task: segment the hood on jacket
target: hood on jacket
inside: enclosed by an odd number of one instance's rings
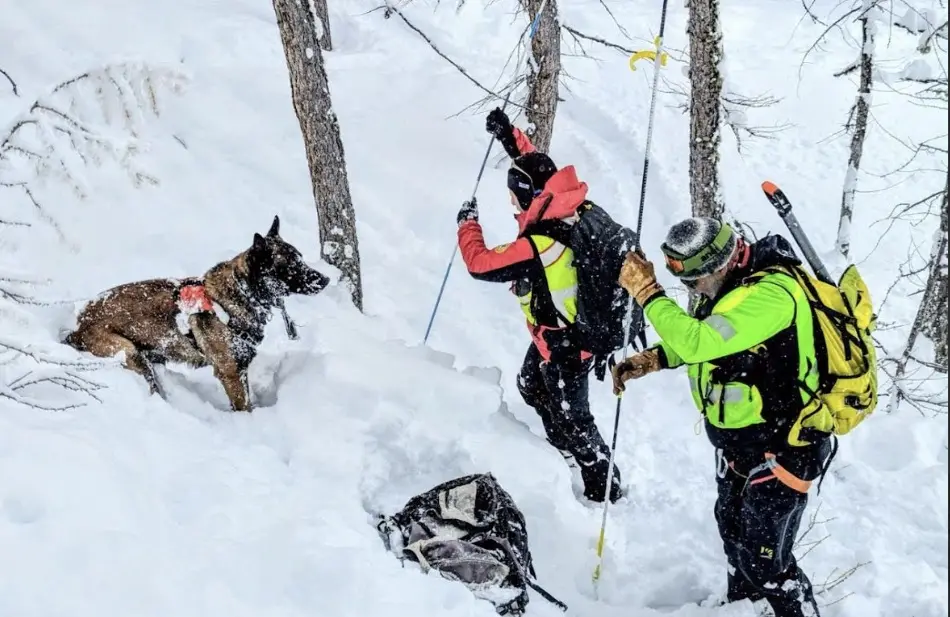
[[[542,220],[567,218],[574,215],[579,205],[585,201],[589,186],[584,182],[578,180],[574,166],[569,165],[560,169],[548,180],[540,194],[534,198],[527,210],[515,216],[519,226],[520,233],[530,224]],[[550,203],[545,208],[545,203],[550,199]],[[543,207],[545,212],[540,214]]]

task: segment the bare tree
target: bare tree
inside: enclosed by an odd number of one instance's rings
[[[940,228],[936,235],[930,257],[929,272],[923,300],[918,310],[918,316],[914,323],[920,323],[920,332],[929,338],[934,344],[934,361],[940,371],[944,373],[948,371],[948,200],[948,190],[950,190],[950,173],[948,173],[947,183],[943,192],[940,217]]]
[[[318,26],[317,36],[321,49],[325,51],[332,51],[332,44],[330,22],[328,6],[328,0],[307,0],[310,4],[310,8],[314,15],[314,23]]]
[[[540,9],[540,18],[537,31],[531,42],[531,59],[529,66],[527,79],[529,92],[526,104],[526,116],[531,125],[526,132],[539,150],[545,152],[549,150],[553,134],[554,123],[558,100],[558,87],[561,68],[561,53],[560,44],[561,30],[558,18],[558,7],[557,0],[519,0],[533,22]]]
[[[851,135],[851,141],[848,165],[843,188],[836,244],[837,250],[847,259],[850,249],[851,227],[857,183],[868,125],[868,121],[871,103],[871,93],[874,63],[875,39],[877,24],[871,14],[873,5],[868,5],[860,17],[862,36],[862,43],[858,58],[855,63],[835,75],[840,76],[849,74],[856,70],[860,71],[859,85],[856,100],[850,111],[846,129]]]
[[[328,80],[322,53],[319,46],[317,22],[314,12],[295,0],[273,0],[273,3],[289,73],[293,106],[301,129],[318,215],[322,257],[341,271],[341,282],[348,288],[354,305],[361,311],[363,298],[355,212],[349,186],[343,145],[337,117],[333,110]]]
[[[721,133],[721,100],[723,80],[720,68],[723,53],[718,0],[688,0],[688,30],[690,51],[689,77],[691,84],[690,127],[690,193],[693,215],[720,218],[724,210],[720,189],[719,169]]]

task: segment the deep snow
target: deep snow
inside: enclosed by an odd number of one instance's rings
[[[427,349],[420,342],[455,236],[455,211],[469,193],[487,141],[481,113],[454,115],[482,94],[396,19],[384,20],[371,1],[330,2],[335,50],[326,56],[359,220],[366,316],[356,313],[340,289],[287,303],[302,338],[288,342],[278,317],[272,324],[250,380],[260,407],[252,416],[223,413],[227,401],[209,371],[163,370],[170,401],[149,397],[142,381],[115,367],[82,373],[103,387],[85,407],[55,414],[0,401],[0,615],[21,617],[65,615],[288,616],[492,615],[492,609],[456,584],[403,567],[382,549],[370,513],[394,510],[419,491],[462,473],[492,470],[525,513],[540,582],[580,616],[753,616],[749,603],[714,609],[692,606],[722,591],[724,566],[713,519],[713,452],[698,428],[682,372],[659,374],[632,386],[624,400],[617,458],[631,493],[609,512],[605,573],[596,599],[589,583],[601,510],[574,498],[571,475],[513,386],[528,338],[507,288],[472,281],[456,261]],[[159,115],[135,114],[134,169],[155,179],[136,188],[126,166],[106,156],[95,166],[69,154],[73,183],[53,171],[31,185],[42,212],[17,188],[0,187],[0,218],[33,223],[31,227],[0,225],[3,271],[51,281],[33,294],[67,304],[15,308],[3,301],[4,340],[30,341],[73,363],[79,356],[56,345],[60,330],[70,326],[74,305],[114,284],[148,277],[195,275],[242,250],[280,214],[283,235],[316,262],[318,242],[309,181],[272,8],[268,2],[111,2],[35,0],[4,5],[0,25],[0,66],[17,81],[19,97],[0,79],[0,125],[10,126],[59,83],[83,72],[130,60],[163,67]],[[881,411],[843,443],[819,497],[813,493],[807,517],[818,515],[805,543],[827,537],[801,562],[817,585],[867,561],[853,576],[819,597],[826,617],[941,617],[947,615],[947,416],[923,417],[907,407],[892,416]],[[821,255],[840,271],[832,253],[848,143],[837,132],[854,97],[854,83],[829,76],[854,57],[854,50],[834,38],[799,71],[800,57],[821,28],[804,22],[795,3],[760,0],[722,7],[730,84],[785,97],[776,107],[749,113],[751,122],[795,124],[772,141],[750,142],[740,157],[728,132],[723,135],[723,193],[731,211],[761,232],[784,230],[758,188],[768,178],[785,188]],[[597,201],[626,223],[635,224],[652,69],[642,65],[632,74],[623,55],[595,48],[600,60],[565,59],[573,79],[560,105],[551,155],[559,164],[574,163]],[[419,1],[406,14],[483,83],[493,84],[523,24],[504,6],[469,2],[461,12]],[[659,95],[643,246],[655,258],[665,228],[688,213],[688,120],[674,94]],[[911,239],[929,246],[931,228],[898,226],[876,251],[878,220],[896,203],[932,187],[932,179],[914,175],[886,194],[858,193],[852,250],[879,303],[895,278]],[[908,155],[884,134],[884,128],[906,138],[946,132],[946,116],[905,108],[888,92],[877,94],[864,170],[882,173],[898,167]],[[489,243],[510,239],[512,226],[497,147],[478,193]],[[879,333],[880,342],[897,353],[919,299],[905,283],[889,295],[883,318],[902,326]],[[658,3],[610,3],[639,48],[653,39],[659,15]],[[562,7],[563,20],[582,31],[620,38],[598,2],[587,0]],[[594,412],[608,440],[614,402],[607,385],[592,381]],[[685,7],[671,3],[666,42],[675,49],[685,46]],[[108,136],[121,141],[124,114],[114,107]],[[534,594],[529,615],[561,614]],[[31,173],[23,157],[0,174]],[[681,63],[671,61],[665,76],[682,82]],[[887,183],[862,175],[859,191]],[[43,99],[66,105],[69,92]],[[661,270],[661,282],[680,293]]]

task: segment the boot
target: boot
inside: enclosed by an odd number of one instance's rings
[[[810,582],[799,569],[797,576],[793,576],[791,580],[795,580],[797,586],[789,591],[788,580],[780,588],[791,592],[782,598],[768,598],[769,603],[775,613],[775,617],[821,617],[818,608]]]
[[[754,602],[764,599],[765,595],[758,589],[743,575],[739,572],[727,574],[727,592],[724,604],[748,599]]]
[[[584,494],[587,499],[597,502],[603,502],[609,460],[599,457],[593,461],[584,461],[577,459],[585,489]],[[619,470],[614,464],[610,490],[610,503],[616,502],[622,495],[621,486],[621,479]]]

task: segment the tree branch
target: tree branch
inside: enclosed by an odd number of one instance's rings
[[[387,3],[373,10],[383,10],[384,18],[389,19],[394,13],[411,29],[415,32],[441,57],[449,63],[467,79],[477,87],[491,97],[501,100],[503,97],[485,86],[480,82],[469,74],[466,69],[442,52],[426,34],[409,20],[405,16],[402,12],[388,3]]]
[[[605,0],[599,0],[599,2],[616,26],[621,34],[629,40],[632,40],[629,34],[623,26],[619,22],[614,15],[610,8],[606,4]]]
[[[18,88],[16,83],[11,77],[4,69],[0,68],[0,73],[8,80],[12,87],[12,91],[15,96],[19,96]]]
[[[620,45],[611,42],[599,37],[585,34],[567,25],[562,24],[561,28],[569,33],[576,39],[585,39],[602,45],[611,48],[615,49],[624,54],[631,54],[636,53],[635,50],[629,49]]]

